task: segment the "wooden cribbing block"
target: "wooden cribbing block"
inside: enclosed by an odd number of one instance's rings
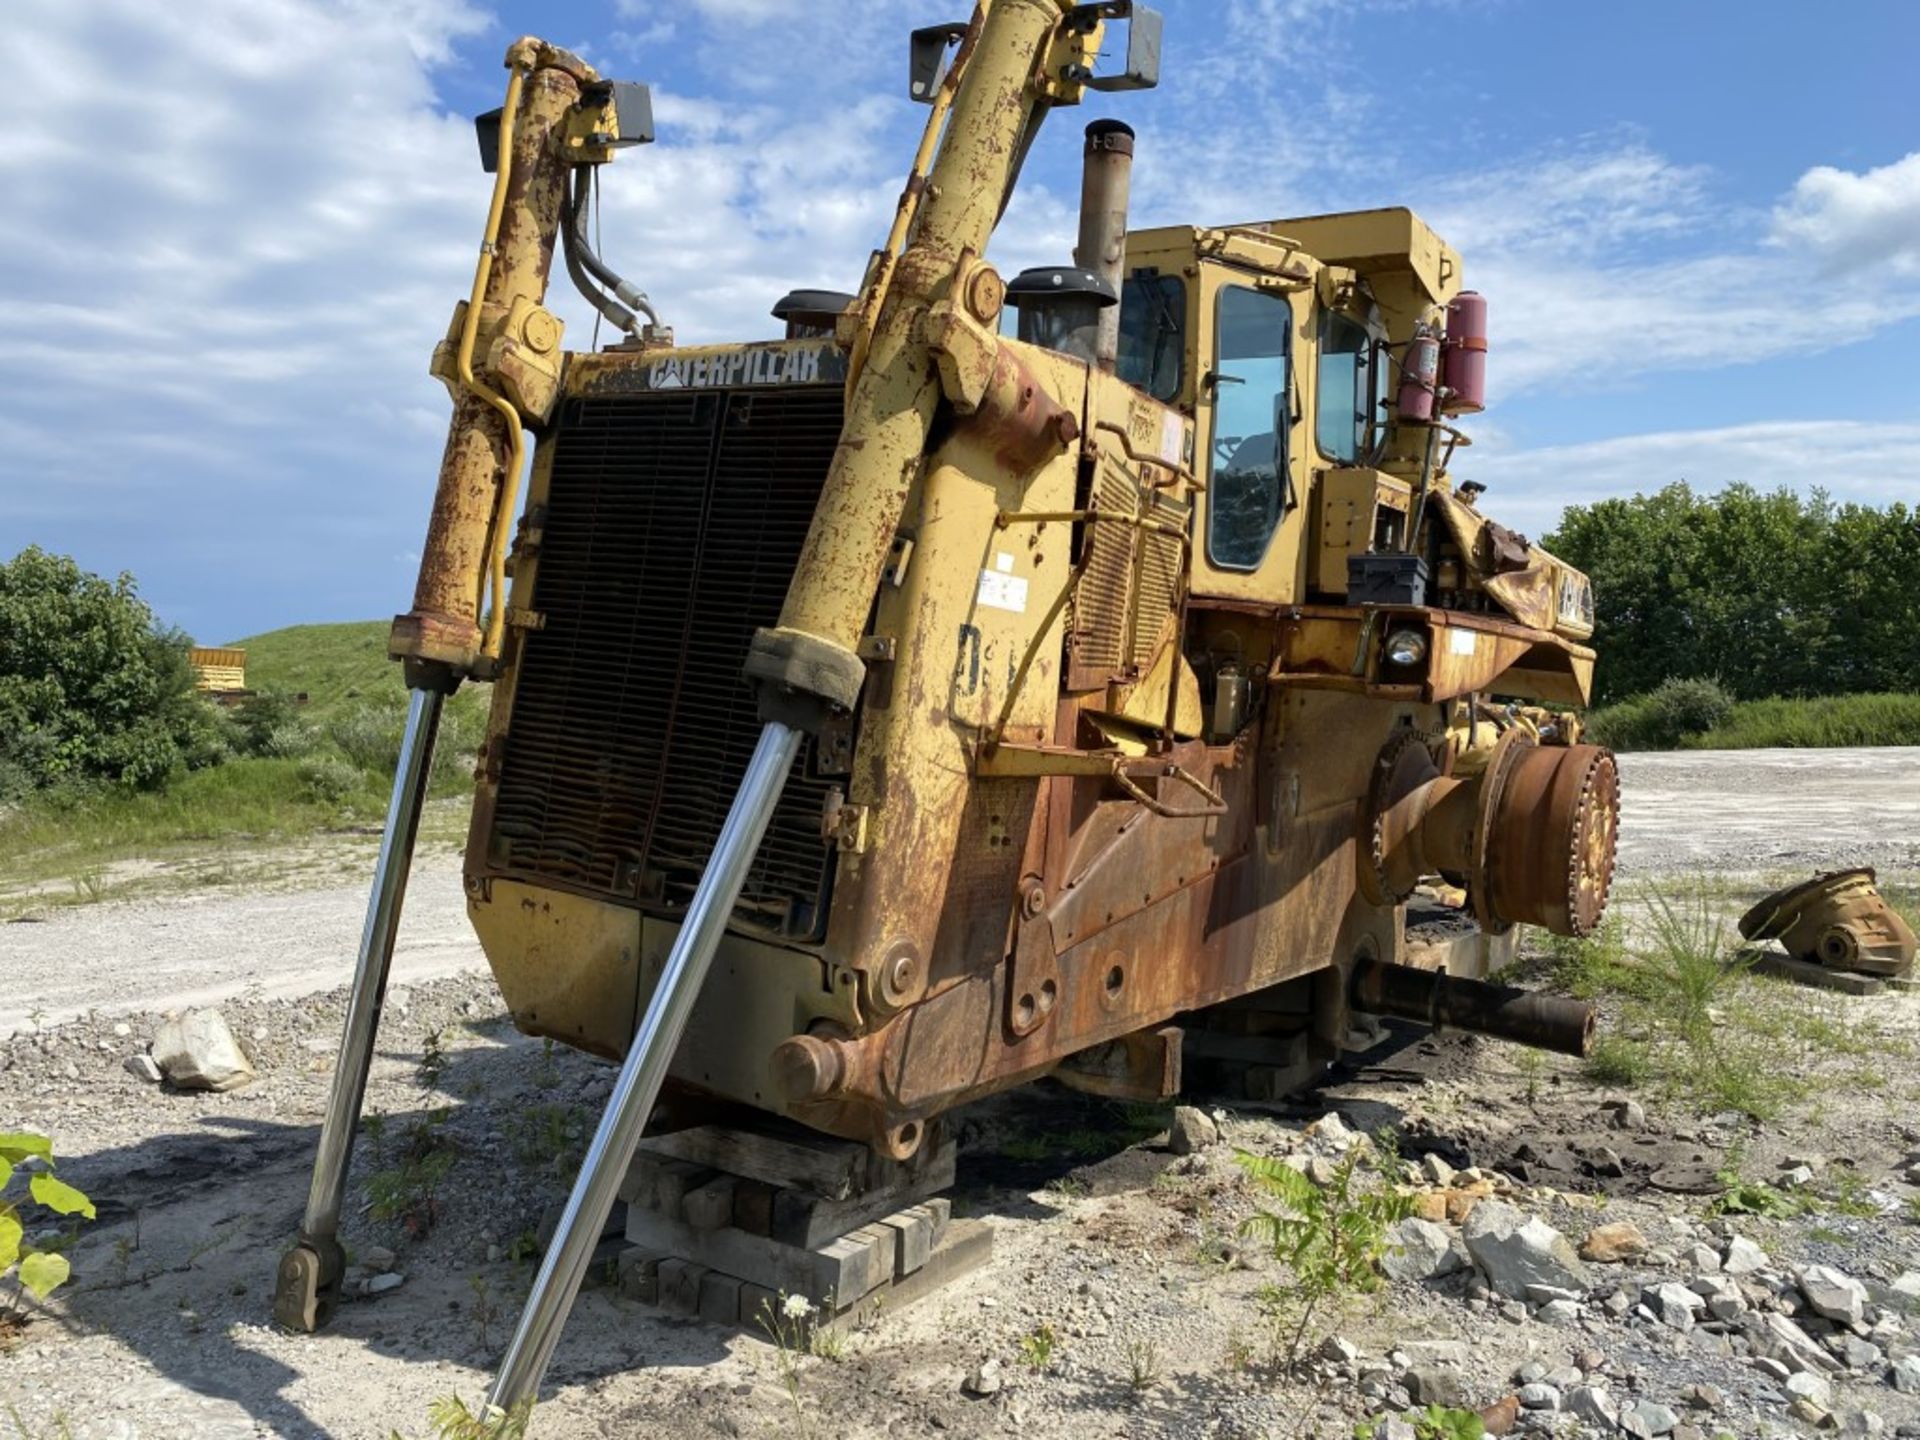
[[[671,1313],[690,1317],[699,1313],[700,1289],[708,1267],[688,1259],[674,1256],[661,1261],[657,1271],[659,1307]]]
[[[698,1303],[699,1318],[718,1324],[733,1325],[740,1321],[743,1281],[710,1269],[701,1279]]]
[[[931,1252],[935,1237],[935,1226],[932,1213],[923,1207],[909,1207],[876,1223],[895,1232],[897,1239],[895,1278],[901,1278],[922,1268]]]
[[[758,1332],[764,1336],[778,1328],[782,1298],[774,1291],[749,1282],[743,1282],[739,1299],[739,1323],[743,1328]]]
[[[805,1189],[825,1199],[844,1199],[867,1187],[868,1146],[809,1134],[802,1138],[790,1139],[710,1124],[649,1138],[641,1143],[640,1153],[669,1158],[783,1187]]]
[[[894,1278],[899,1240],[893,1230],[860,1231],[811,1250],[728,1227],[704,1231],[651,1211],[633,1207],[628,1214],[627,1240],[645,1249],[677,1257],[660,1268],[661,1306],[669,1309],[669,1264],[687,1264],[718,1270],[773,1292],[802,1295],[817,1304],[826,1304],[830,1297],[839,1309]]]
[[[652,1210],[674,1217],[680,1216],[685,1195],[716,1178],[713,1171],[705,1167],[676,1159],[638,1153],[619,1192],[629,1205]]]
[[[682,1198],[682,1218],[695,1229],[708,1230],[718,1229],[730,1223],[733,1216],[736,1182],[735,1177],[722,1175],[713,1179],[696,1189],[687,1191]]]
[[[658,1273],[662,1257],[650,1251],[629,1247],[616,1258],[616,1275],[621,1293],[629,1298],[649,1304],[658,1304]]]
[[[873,1290],[892,1282],[898,1273],[899,1236],[898,1231],[876,1222],[855,1230],[814,1252],[823,1256],[834,1256],[847,1289],[833,1288],[828,1298],[836,1312],[844,1309]]]
[[[770,1233],[781,1242],[810,1249],[950,1187],[956,1178],[957,1143],[948,1138],[928,1158],[911,1180],[883,1191],[837,1200],[826,1200],[792,1190],[776,1190],[773,1199]]]
[[[841,1323],[857,1325],[870,1322],[879,1313],[893,1314],[985,1263],[991,1257],[993,1242],[992,1226],[978,1219],[956,1221],[946,1228],[924,1266],[885,1289],[876,1290],[842,1314]]]
[[[1827,989],[1858,996],[1878,995],[1884,989],[1883,978],[1857,972],[1834,969],[1793,957],[1777,950],[1754,947],[1741,951],[1741,958],[1749,962],[1754,970],[1811,987]]]
[[[734,1185],[733,1225],[747,1233],[764,1236],[771,1235],[775,1188],[764,1182],[748,1179],[739,1179]]]

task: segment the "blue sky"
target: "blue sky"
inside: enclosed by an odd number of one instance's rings
[[[212,643],[292,622],[385,616],[407,605],[448,407],[425,362],[468,278],[488,185],[476,164],[469,117],[498,103],[505,44],[529,31],[581,50],[605,72],[654,84],[659,138],[604,174],[604,250],[650,291],[684,341],[770,335],[767,305],[793,284],[852,285],[883,231],[923,112],[904,99],[905,32],[964,14],[967,0],[710,0],[484,4],[481,0],[15,0],[10,25],[28,55],[0,97],[0,555],[37,542],[102,571],[132,570],[162,616]],[[1563,506],[1670,482],[1824,485],[1843,499],[1920,501],[1920,416],[1912,377],[1920,343],[1920,130],[1911,72],[1920,6],[1876,0],[1821,7],[1743,2],[1570,5],[1553,0],[1168,0],[1163,86],[1054,116],[995,247],[1002,270],[1060,258],[1071,243],[1081,123],[1111,112],[1139,129],[1135,223],[1210,223],[1410,203],[1464,253],[1467,280],[1491,299],[1493,403],[1459,469],[1490,484],[1489,510],[1537,534]],[[571,344],[585,343],[583,307],[563,297]]]

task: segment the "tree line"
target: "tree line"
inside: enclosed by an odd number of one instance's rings
[[[1706,496],[1681,481],[1655,493],[1567,508],[1557,531],[1541,540],[1546,548],[1592,577],[1596,609],[1596,703],[1643,695],[1673,679],[1713,679],[1738,700],[1920,690],[1920,515],[1900,502],[1879,508],[1852,503],[1837,505],[1821,490],[1802,496],[1783,488],[1767,493],[1741,483]]]

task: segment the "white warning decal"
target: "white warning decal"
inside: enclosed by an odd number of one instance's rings
[[[1449,651],[1455,656],[1472,656],[1476,654],[1478,646],[1478,633],[1461,628],[1454,628],[1449,630]]]
[[[1025,578],[997,570],[982,569],[977,594],[977,604],[982,607],[995,609],[1023,615],[1027,608],[1029,582]]]

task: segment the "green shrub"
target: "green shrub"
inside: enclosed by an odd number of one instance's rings
[[[1280,1202],[1278,1210],[1258,1209],[1240,1225],[1240,1234],[1264,1240],[1293,1273],[1292,1287],[1264,1286],[1260,1298],[1276,1324],[1276,1335],[1286,1329],[1284,1356],[1287,1365],[1298,1363],[1314,1316],[1353,1293],[1372,1293],[1381,1283],[1376,1268],[1388,1251],[1391,1226],[1412,1213],[1412,1199],[1384,1183],[1367,1183],[1378,1168],[1370,1142],[1355,1143],[1335,1166],[1331,1181],[1321,1186],[1280,1160],[1236,1150],[1234,1159],[1266,1197]]]
[[[1620,750],[1671,749],[1681,744],[1689,737],[1706,734],[1729,720],[1737,705],[1730,693],[1716,680],[1704,678],[1675,678],[1664,681],[1650,693],[1596,710],[1588,718],[1588,732],[1592,739]]]
[[[373,775],[391,777],[397,767],[404,723],[404,710],[385,704],[361,704],[334,718],[327,726],[327,736],[350,762]]]
[[[1672,678],[1665,681],[1648,696],[1646,702],[1653,722],[1659,732],[1676,738],[1705,733],[1725,723],[1735,708],[1734,697],[1717,680],[1705,678]]]
[[[1588,738],[1618,750],[1892,746],[1920,745],[1920,694],[1858,694],[1800,699],[1776,698],[1734,703],[1708,728],[1694,728],[1720,708],[1711,695],[1678,693],[1658,704],[1659,692],[1595,709],[1588,717]],[[1674,691],[1692,690],[1699,682],[1668,682]]]
[[[8,759],[0,784],[16,794],[70,781],[100,780],[135,791],[160,788],[179,772],[216,764],[229,754],[226,725],[195,691],[186,636],[160,625],[125,573],[112,582],[83,570],[71,559],[30,547],[0,566],[0,735],[7,737]]]
[[[4,1313],[17,1312],[23,1294],[41,1301],[70,1277],[70,1265],[62,1250],[73,1238],[71,1230],[79,1220],[69,1222],[69,1232],[57,1243],[27,1241],[22,1206],[34,1205],[38,1222],[53,1217],[95,1218],[95,1207],[85,1194],[58,1178],[50,1140],[30,1132],[0,1133],[0,1193],[8,1190],[16,1176],[27,1181],[11,1202],[0,1198],[0,1280],[6,1280]]]
[[[275,691],[266,691],[253,696],[230,713],[239,752],[265,758],[296,758],[310,754],[319,742],[319,731],[302,715],[298,702],[291,696]]]
[[[321,755],[308,757],[299,761],[296,775],[305,797],[323,804],[338,804],[358,792],[365,782],[365,775],[350,762],[337,756]]]
[[[1893,746],[1920,745],[1920,694],[1859,694],[1803,699],[1768,699],[1739,704],[1728,719],[1711,731],[1682,742],[1689,748],[1736,749],[1749,748]]]
[[[361,703],[330,720],[326,735],[350,762],[383,781],[390,781],[397,767],[406,719],[406,706],[388,701]],[[469,781],[475,752],[485,729],[485,707],[477,701],[462,703],[463,697],[457,696],[444,707],[431,771],[436,787],[459,788],[461,780]]]

